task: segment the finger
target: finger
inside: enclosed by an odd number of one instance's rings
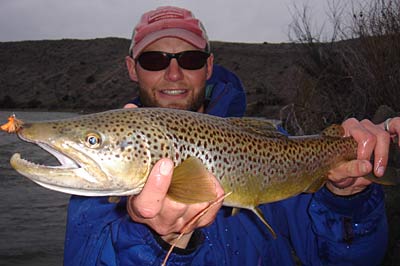
[[[170,185],[173,171],[173,162],[169,159],[160,159],[154,166],[149,176],[143,189],[140,194],[136,196],[131,204],[133,204],[134,209],[138,212],[137,214],[144,218],[151,218],[157,215],[160,211]]]
[[[345,136],[350,136],[354,138],[358,144],[357,153],[357,158],[364,160],[369,160],[372,154],[373,150],[375,146],[376,140],[375,136],[364,127],[360,122],[353,118],[345,120],[342,125],[345,130]]]
[[[370,184],[371,184],[371,181],[367,180],[364,178],[349,178],[342,182],[336,183],[332,182],[328,182],[326,185],[329,190],[335,194],[338,195],[346,196],[353,195],[362,191]],[[351,181],[350,183],[346,183],[345,181]]]
[[[390,141],[390,134],[384,130],[379,126],[374,124],[368,120],[364,120],[361,122],[365,128],[375,135],[376,141],[374,152],[374,174],[379,177],[383,175],[386,168],[388,162],[388,158]]]
[[[388,126],[390,135],[394,137],[395,136],[400,136],[400,117],[393,117],[389,122]],[[380,126],[383,130],[384,128],[384,123],[381,123]],[[398,141],[398,145],[400,146],[400,141]]]
[[[329,171],[328,175],[328,179],[336,183],[343,182],[349,177],[358,177],[363,176],[367,174],[372,171],[372,167],[371,163],[367,160],[353,160],[342,164],[335,168]]]
[[[393,117],[392,119],[391,117],[388,126],[388,132],[391,134],[396,134],[398,135],[400,131],[400,117]],[[386,122],[383,122],[379,124],[379,125],[381,129],[386,130],[384,124]]]
[[[138,106],[132,103],[127,103],[129,104],[125,104],[123,108],[137,108]]]
[[[172,233],[178,233],[190,217],[187,217],[187,213],[190,208],[194,208],[192,206],[183,203],[177,202],[167,197],[163,201],[163,203],[157,215],[151,223],[152,227],[158,234],[162,235],[166,235]]]

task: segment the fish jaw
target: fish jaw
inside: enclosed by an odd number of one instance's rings
[[[137,187],[133,189],[124,190],[123,188],[115,189],[110,189],[102,183],[97,180],[82,168],[81,167],[53,166],[48,166],[36,164],[28,161],[22,158],[18,152],[10,158],[10,163],[13,168],[22,175],[27,177],[34,182],[46,188],[57,191],[69,194],[85,196],[105,196],[114,195],[118,196],[138,194],[141,191],[142,187]]]
[[[18,132],[18,137],[24,141],[33,143],[39,146],[57,158],[61,165],[57,166],[49,166],[37,164],[21,158],[20,154],[16,153],[10,158],[10,163],[13,168],[22,175],[30,179],[34,182],[46,188],[65,193],[84,196],[121,196],[138,194],[144,185],[148,170],[142,171],[143,178],[135,182],[135,178],[129,178],[117,175],[120,173],[110,173],[107,168],[102,166],[96,162],[96,158],[92,158],[90,153],[85,152],[76,142],[59,138],[49,137],[52,134],[49,129],[47,135],[36,134],[33,130],[29,131],[29,127]],[[44,123],[39,125],[44,128]],[[37,127],[34,124],[32,128]]]

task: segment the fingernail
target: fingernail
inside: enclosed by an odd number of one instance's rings
[[[169,175],[173,166],[172,162],[170,161],[163,161],[163,163],[162,161],[159,169],[161,174],[164,175]]]
[[[379,176],[382,176],[383,175],[385,171],[385,167],[381,166],[379,167],[378,167],[376,171]]]

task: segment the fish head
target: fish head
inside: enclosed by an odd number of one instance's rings
[[[112,195],[117,196],[138,194],[141,190],[147,179],[151,166],[151,158],[150,151],[145,148],[146,140],[135,135],[133,130],[127,130],[127,122],[122,119],[119,123],[115,122],[116,117],[110,117],[106,112],[93,115],[88,115],[75,118],[52,121],[27,123],[18,131],[18,135],[22,140],[36,144],[56,157],[61,165],[57,166],[48,166],[36,164],[21,158],[19,154],[14,154],[11,160],[12,167],[21,174],[29,178],[35,182],[47,188],[54,190],[71,194],[89,196],[101,196]]]

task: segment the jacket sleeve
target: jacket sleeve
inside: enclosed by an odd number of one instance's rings
[[[69,204],[68,211],[66,234],[64,249],[64,266],[123,265],[160,265],[167,254],[168,247],[164,246],[153,232],[145,225],[133,222],[129,217],[126,211],[126,198],[124,197],[118,202],[109,202],[108,197],[88,197],[72,196]],[[179,250],[171,255],[168,261],[170,265],[190,265],[196,254],[197,247],[192,250]]]
[[[108,225],[120,218],[123,214],[121,207],[122,207],[123,203],[112,203],[108,201],[108,197],[90,197],[72,196],[69,203],[68,208],[65,242],[64,243],[64,265],[95,265],[107,237]],[[110,263],[109,265],[114,265]]]
[[[379,265],[383,259],[387,245],[388,237],[388,230],[384,202],[384,194],[380,185],[372,184],[364,191],[356,195],[349,197],[340,197],[335,195],[325,188],[323,188],[311,196],[311,200],[308,206],[308,211],[310,222],[306,231],[311,232],[314,239],[301,233],[291,232],[293,244],[297,254],[302,262],[307,265],[315,265],[317,260],[320,265]]]

